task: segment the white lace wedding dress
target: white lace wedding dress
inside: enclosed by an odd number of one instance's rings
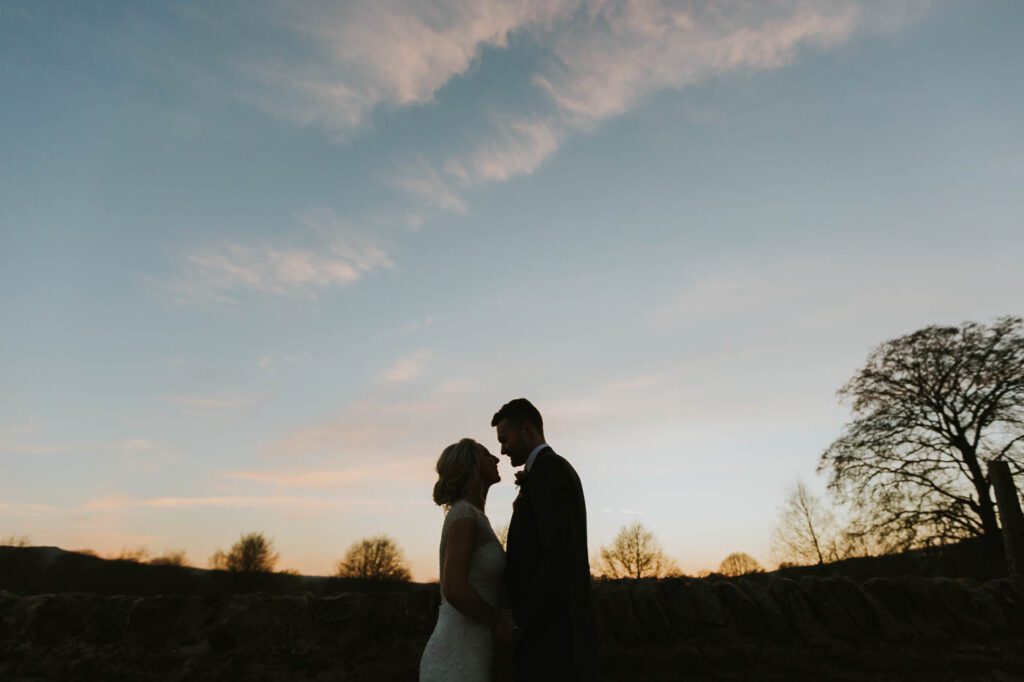
[[[490,670],[493,652],[492,634],[486,626],[464,616],[446,601],[442,593],[437,624],[425,648],[420,665],[420,682],[487,682],[490,678]],[[453,505],[446,515],[442,529],[440,545],[440,567],[442,576],[448,530],[453,522],[462,518],[472,518],[478,525],[478,544],[471,558],[468,580],[470,584],[484,600],[497,608],[503,608],[505,554],[486,516],[470,503],[460,500]]]

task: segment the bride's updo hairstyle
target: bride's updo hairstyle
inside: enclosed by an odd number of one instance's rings
[[[478,472],[478,465],[476,449],[477,442],[470,438],[464,438],[457,443],[450,445],[443,450],[437,462],[436,467],[438,478],[433,490],[433,500],[439,506],[450,507],[463,493],[467,485]]]

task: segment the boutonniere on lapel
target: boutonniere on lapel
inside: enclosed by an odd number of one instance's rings
[[[519,487],[521,492],[526,485],[528,481],[529,476],[529,472],[524,469],[524,470],[515,473],[515,484]]]

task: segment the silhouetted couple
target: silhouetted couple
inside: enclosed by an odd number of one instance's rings
[[[521,397],[504,405],[492,418],[501,450],[514,467],[525,467],[515,475],[519,491],[515,500],[504,551],[484,512],[488,488],[499,481],[498,459],[483,446],[468,437],[444,449],[436,464],[438,479],[434,487],[434,501],[447,509],[441,533],[440,548],[441,602],[437,624],[425,648],[420,665],[420,682],[484,682],[488,680],[595,680],[597,675],[593,660],[594,632],[584,493],[574,468],[545,443],[542,416],[529,401]]]

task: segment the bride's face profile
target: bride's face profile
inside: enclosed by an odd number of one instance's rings
[[[481,444],[477,443],[476,448],[478,469],[481,481],[486,488],[501,480],[498,470],[498,457],[493,455]]]

